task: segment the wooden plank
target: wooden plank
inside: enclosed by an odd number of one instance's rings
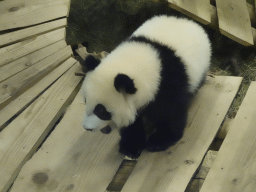
[[[67,23],[67,19],[65,18],[63,19],[61,19],[47,23],[39,25],[32,27],[27,28],[12,32],[1,35],[0,36],[0,46],[2,46],[19,41],[24,39],[33,36],[53,30],[61,27],[65,27]]]
[[[72,99],[74,98],[73,94],[77,92],[76,88],[82,78],[73,75],[80,67],[78,63],[73,67],[54,84],[35,101],[0,133],[0,191],[3,192],[7,191],[23,165],[33,154],[49,132]],[[50,161],[47,160],[47,164],[50,165]],[[18,190],[19,192],[25,190]]]
[[[256,82],[252,82],[243,101],[242,105],[241,105],[230,130],[227,135],[219,151],[215,161],[209,173],[206,178],[205,182],[200,192],[242,192],[254,192],[256,188],[255,178],[256,176],[256,171],[255,173],[256,166],[255,162],[256,162],[256,128]]]
[[[68,59],[68,60],[55,69],[49,74],[37,83],[32,87],[10,103],[4,108],[0,110],[0,131],[4,127],[6,123],[18,113],[22,111],[24,109],[39,95],[44,91],[55,81],[73,65],[76,61],[75,59],[71,58]]]
[[[117,130],[113,130],[110,134],[106,135],[99,132],[86,132],[82,126],[83,115],[85,111],[84,98],[80,92],[61,121],[42,146],[34,156],[24,165],[13,186],[11,192],[18,192],[22,191],[31,192],[47,192],[51,191],[56,192],[63,191],[94,192],[105,191],[105,190],[115,174],[123,159],[123,155],[118,152],[118,145],[119,135]]]
[[[227,112],[229,107],[239,88],[242,78],[238,77],[216,76],[214,79],[209,77],[206,83],[200,90],[196,96],[189,111],[189,116],[186,129],[183,138],[174,146],[164,152],[154,153],[150,153],[144,150],[142,153],[133,172],[124,186],[122,192],[156,192],[154,191],[168,192],[172,191],[179,192],[184,192],[190,180],[196,171],[215,136]]]
[[[218,15],[219,22],[220,32],[226,36],[246,46],[252,45],[254,44],[253,39],[249,13],[247,9],[246,0],[216,0],[217,11]]]
[[[67,45],[64,39],[53,44],[43,48],[37,51],[18,59],[1,67],[0,68],[0,82],[1,82],[6,79],[29,67],[30,67],[36,63],[50,55],[51,55],[67,46]]]
[[[181,12],[202,23],[206,25],[207,24],[211,23],[210,4],[210,0],[168,0],[169,3],[172,8]]]
[[[42,0],[38,1],[30,0],[10,0],[6,1],[0,1],[0,22],[1,20],[0,31],[4,30],[32,25],[33,25],[62,17],[66,17],[69,11],[70,1],[68,0]]]
[[[19,94],[37,81],[56,67],[62,62],[69,58],[72,55],[72,51],[70,46],[68,46],[63,49],[42,60],[28,68],[6,80],[0,83],[0,108],[1,108],[11,101],[10,100],[14,98]]]
[[[61,28],[61,29],[56,30],[43,35],[37,36],[23,41],[0,49],[0,66],[2,66],[14,60],[24,56],[42,48],[61,40],[65,38],[65,28]]]

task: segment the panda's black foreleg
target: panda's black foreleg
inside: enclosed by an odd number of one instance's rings
[[[119,152],[133,159],[137,159],[141,153],[145,146],[146,140],[146,134],[143,127],[142,118],[140,117],[138,117],[135,122],[127,127],[122,128],[120,132],[121,138],[120,142],[119,143]]]
[[[182,138],[183,134],[183,131],[186,125],[187,116],[186,113],[181,113],[183,114],[175,115],[172,117],[155,122],[156,126],[156,132],[151,135],[148,139],[146,143],[145,149],[152,152],[163,151],[167,150],[169,147],[173,145]]]

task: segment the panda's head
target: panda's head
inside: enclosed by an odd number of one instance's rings
[[[112,70],[111,67],[103,67],[108,64],[108,60],[104,61],[105,59],[101,62],[97,60],[92,56],[88,56],[85,60],[84,64],[88,71],[82,86],[84,97],[86,104],[86,111],[84,117],[83,123],[83,127],[87,130],[92,131],[103,128],[107,126],[111,127],[111,128],[127,126],[135,120],[136,110],[132,103],[130,98],[137,92],[133,79],[126,74],[117,72],[119,70]]]

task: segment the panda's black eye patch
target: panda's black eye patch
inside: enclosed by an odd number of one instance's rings
[[[98,104],[95,108],[93,112],[94,112],[94,114],[98,116],[101,120],[111,120],[111,115],[102,104]]]

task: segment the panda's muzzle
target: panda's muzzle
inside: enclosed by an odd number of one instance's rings
[[[93,114],[94,115],[87,116],[86,114],[83,122],[83,126],[86,131],[90,131],[93,132],[99,129],[100,129],[101,132],[105,134],[109,134],[111,132],[111,128],[108,126],[109,122],[110,121],[105,121],[100,119],[100,118]]]

